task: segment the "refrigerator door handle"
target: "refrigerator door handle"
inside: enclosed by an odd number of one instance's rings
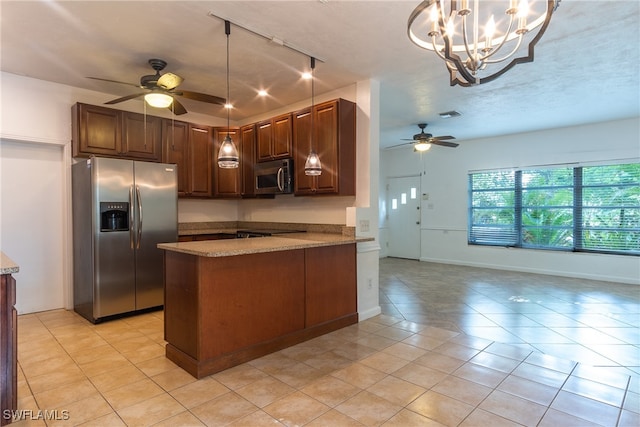
[[[137,236],[137,249],[141,248],[140,247],[140,242],[142,237],[143,215],[142,202],[141,198],[141,194],[139,186],[136,185],[136,196],[138,208],[138,213]]]
[[[129,220],[130,248],[134,250],[134,233],[135,231],[133,225],[134,220],[133,199],[133,184],[129,189]]]

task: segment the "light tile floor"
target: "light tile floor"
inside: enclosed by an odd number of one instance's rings
[[[24,419],[14,425],[159,426],[259,426],[263,425],[350,426],[520,426],[640,426],[640,384],[638,380],[638,291],[634,287],[400,260],[382,259],[380,272],[382,315],[197,381],[164,357],[162,311],[93,325],[72,312],[61,310],[19,316],[19,408]],[[582,357],[581,351],[552,355],[555,344],[581,346],[598,356],[586,352],[585,361],[570,361]],[[581,341],[578,337],[591,337],[607,334],[621,343]],[[550,334],[551,339],[536,339],[544,329],[572,339],[569,343]],[[610,345],[621,346],[623,358],[604,350]],[[579,302],[581,310],[562,310]],[[586,329],[587,334],[570,334],[576,328]],[[546,321],[541,315],[547,314],[553,323]],[[637,353],[625,352],[632,346]]]

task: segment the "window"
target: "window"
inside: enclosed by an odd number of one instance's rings
[[[640,255],[640,163],[615,165],[568,167],[503,171],[493,171],[469,174],[469,209],[468,244],[509,246],[527,248],[602,252]]]

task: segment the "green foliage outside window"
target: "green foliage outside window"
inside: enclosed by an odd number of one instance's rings
[[[473,244],[512,246],[516,247],[607,252],[640,255],[640,162],[616,165],[568,167],[474,173],[469,175],[469,228],[468,243]]]

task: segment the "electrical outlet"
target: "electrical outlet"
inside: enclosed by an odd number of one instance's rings
[[[369,278],[367,283],[367,287],[370,291],[372,288],[372,280],[373,279]]]

